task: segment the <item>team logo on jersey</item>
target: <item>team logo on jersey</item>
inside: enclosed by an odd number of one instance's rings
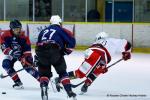
[[[21,52],[21,46],[18,44],[12,44],[11,46],[13,50],[20,50]]]
[[[16,37],[13,37],[13,40],[16,40]]]

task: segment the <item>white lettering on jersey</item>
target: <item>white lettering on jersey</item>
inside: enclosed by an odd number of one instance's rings
[[[48,40],[46,39],[51,40],[52,37],[56,31],[57,30],[52,29],[48,30],[47,28],[44,32],[42,37],[41,40]],[[49,37],[46,37],[46,35],[50,32],[51,32]]]

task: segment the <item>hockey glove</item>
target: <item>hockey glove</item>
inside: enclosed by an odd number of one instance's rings
[[[102,73],[106,73],[108,70],[106,66],[107,65],[105,60],[101,60],[103,59],[101,57],[100,64],[102,71]]]
[[[99,65],[96,70],[97,70],[97,73],[102,73],[103,74],[107,72],[108,70],[109,69],[105,66],[103,66]]]
[[[122,52],[122,57],[125,61],[131,58],[131,53],[129,52]]]
[[[21,55],[21,51],[16,49],[17,50],[12,50],[9,52],[10,53],[8,54],[14,58],[18,59]]]
[[[102,67],[101,73],[103,73],[103,74],[107,72],[109,70],[107,69],[109,68],[105,67],[103,69]]]
[[[21,58],[21,62],[23,66],[32,66],[33,64],[33,58],[31,54],[24,54]]]
[[[64,51],[64,55],[68,55],[71,54],[71,53],[73,50],[69,48],[65,48]]]

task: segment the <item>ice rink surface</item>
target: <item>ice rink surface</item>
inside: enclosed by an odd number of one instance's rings
[[[115,65],[110,68],[107,73],[104,74],[99,76],[96,80],[89,88],[88,92],[84,95],[77,95],[77,99],[80,100],[150,100],[150,54],[134,53],[133,52],[132,57],[133,58],[128,61],[122,61]],[[19,73],[19,75],[24,85],[24,89],[22,90],[16,90],[12,88],[13,83],[11,79],[8,77],[4,79],[0,79],[0,100],[41,100],[39,84],[36,80],[24,71],[23,71]],[[68,70],[69,71],[74,70],[79,67],[83,60],[83,51],[75,51],[70,55],[65,57],[67,62]],[[65,92],[61,91],[60,93],[56,92],[56,93],[53,91],[51,86],[49,83],[49,92],[48,90],[49,96],[49,100],[66,100],[67,96]],[[111,64],[119,59],[120,59],[121,55],[116,55],[112,60],[110,63]],[[20,63],[16,61],[15,65],[15,69],[17,70],[21,68],[22,68]],[[82,81],[84,79],[79,79],[71,81],[74,85]],[[81,85],[73,90],[78,94],[80,93],[80,91]],[[3,58],[4,57],[0,51],[0,65],[1,66]],[[1,73],[6,74],[6,72],[0,66],[0,71]],[[53,78],[57,76],[57,75],[54,70],[53,68]],[[6,92],[6,94],[2,94],[2,92]],[[34,56],[34,52],[33,50],[33,54]]]

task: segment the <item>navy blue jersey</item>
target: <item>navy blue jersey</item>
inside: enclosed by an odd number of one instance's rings
[[[11,31],[9,30],[5,30],[7,31],[1,32],[1,36],[0,40],[1,48],[4,54],[8,55],[9,51],[12,50],[16,50],[16,49],[22,52],[22,54],[26,52],[30,52],[31,50],[31,46],[30,42],[29,37],[27,37],[23,31],[19,34],[22,34],[18,37],[15,37]]]
[[[40,44],[47,41],[51,41],[57,44],[61,47],[61,49],[67,48],[68,49],[72,49],[74,48],[76,43],[75,39],[73,35],[73,33],[66,29],[61,27],[62,26],[56,25],[50,25],[50,26],[41,31],[38,37],[37,45],[38,44]]]

